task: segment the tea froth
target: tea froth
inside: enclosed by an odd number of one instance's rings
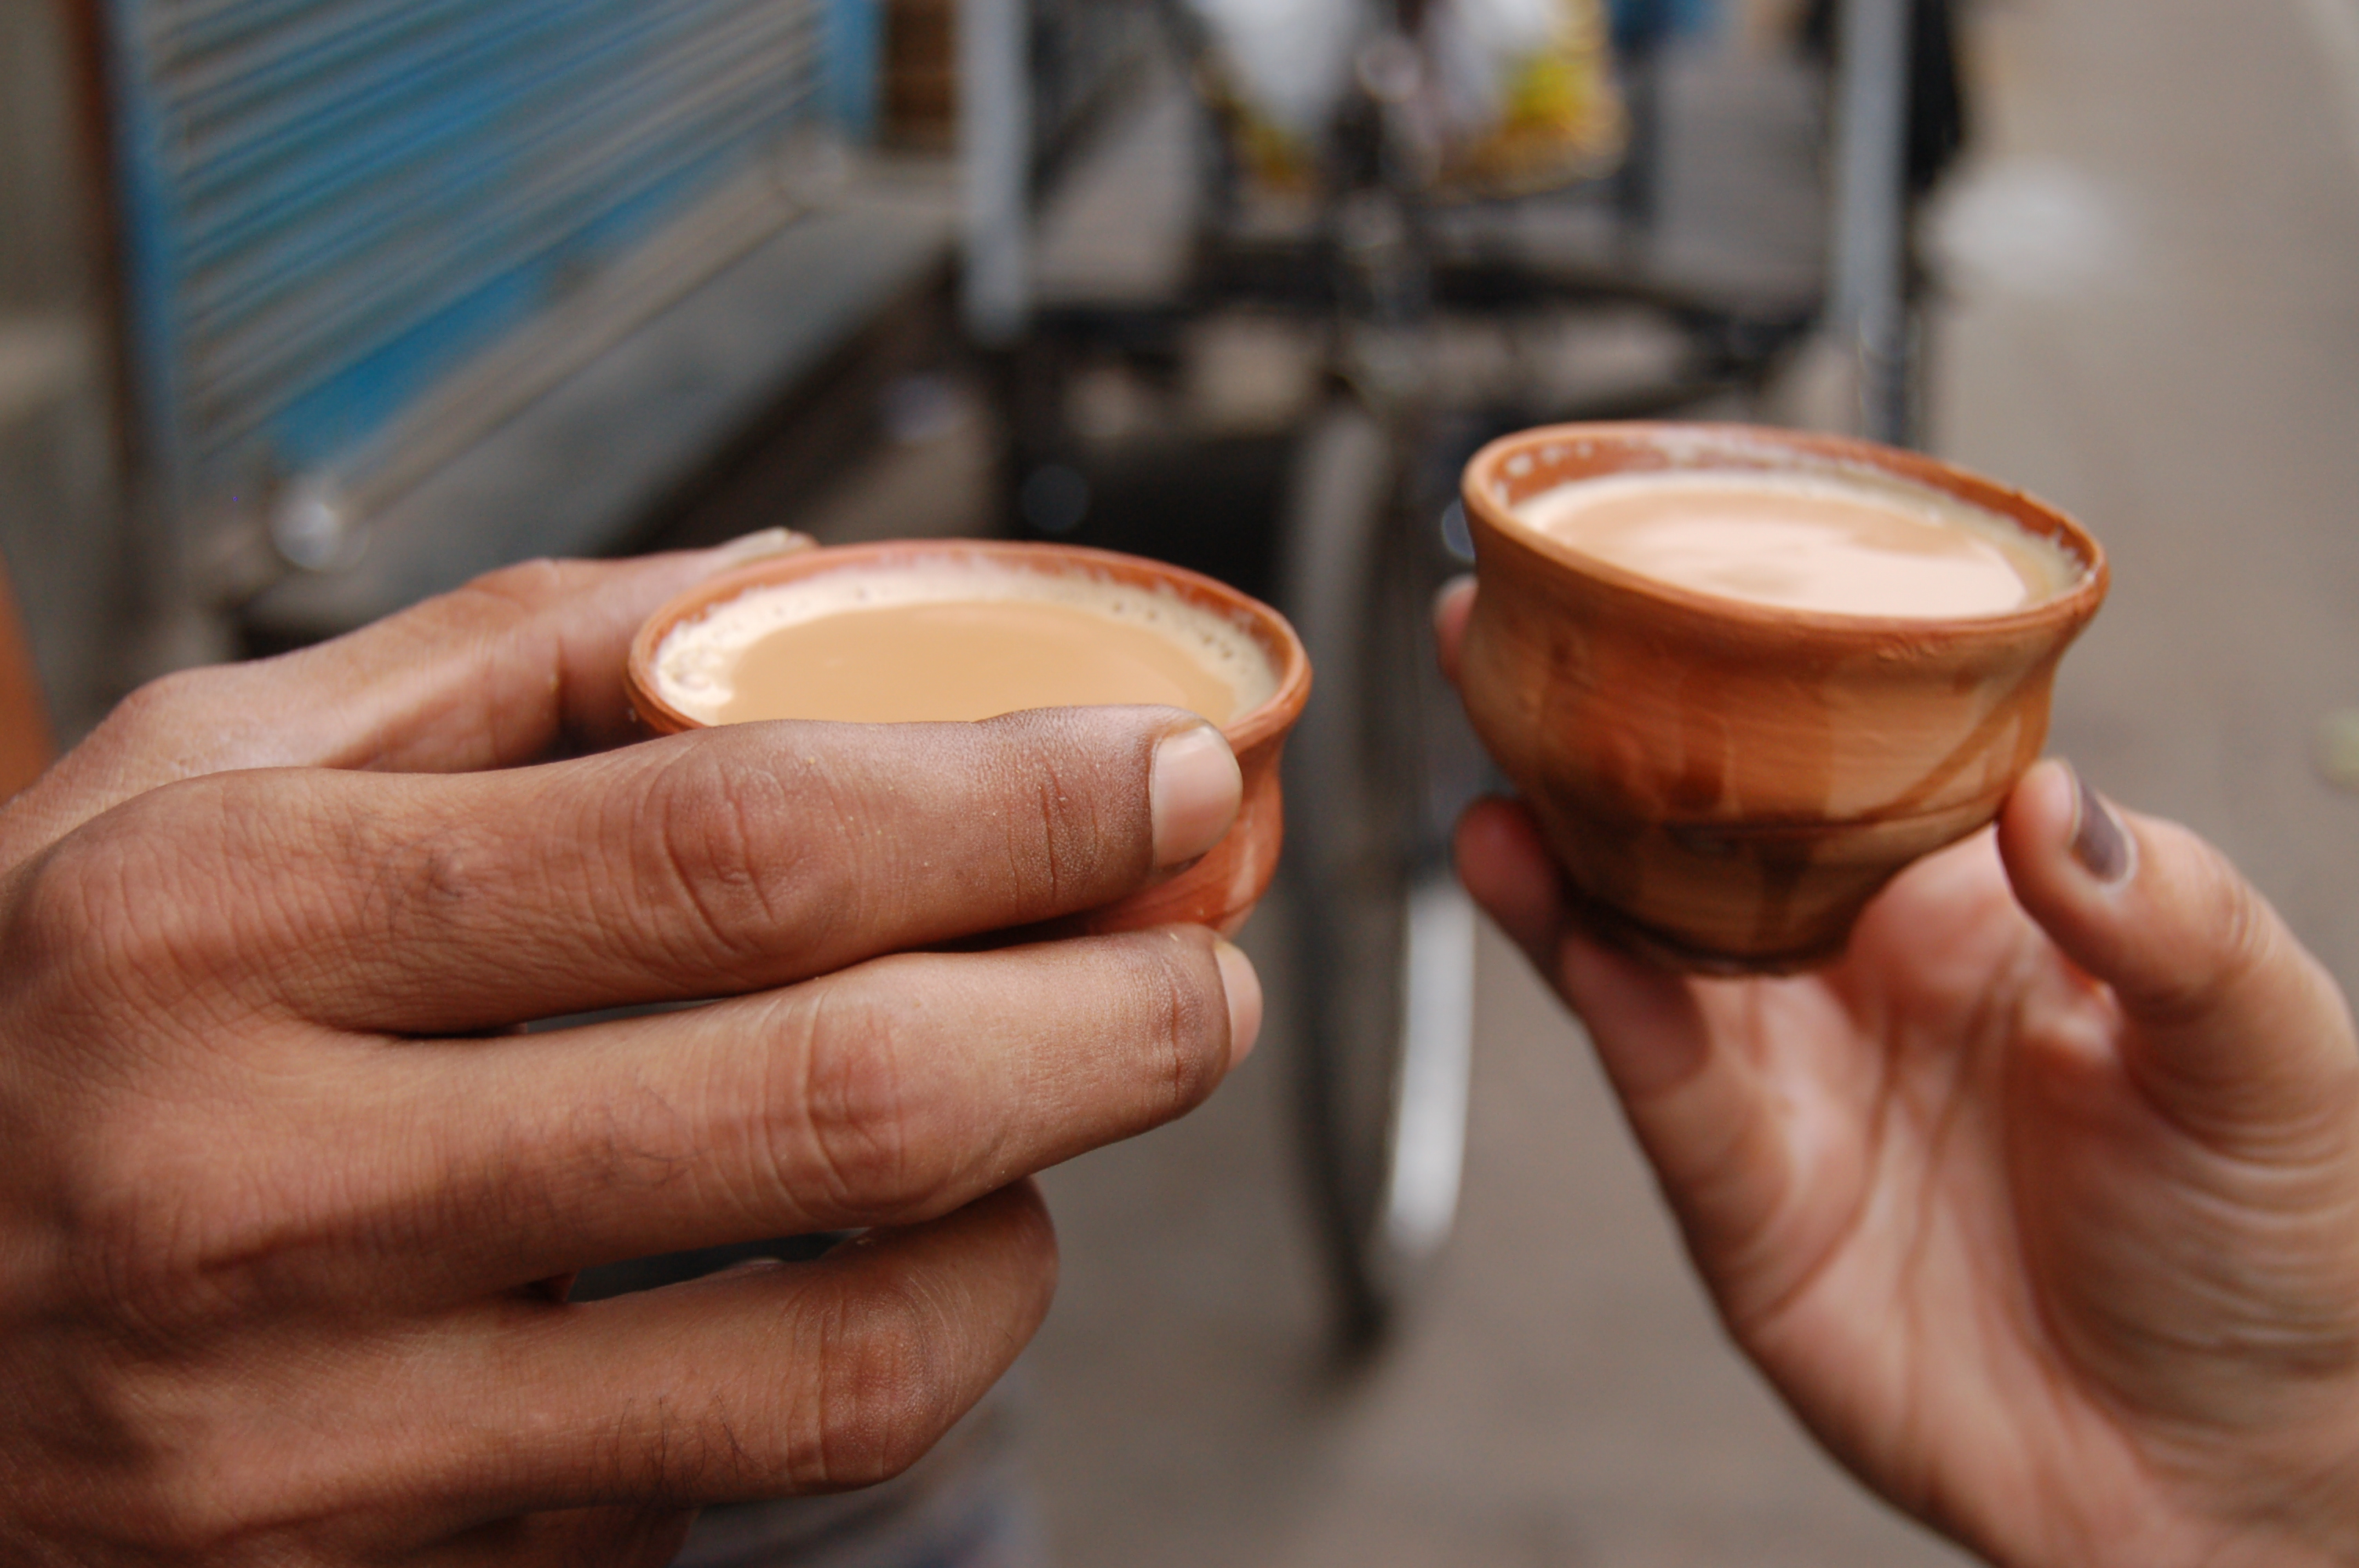
[[[1170,592],[1083,573],[1044,573],[983,564],[928,563],[909,566],[850,568],[747,591],[673,629],[655,653],[655,684],[661,696],[686,715],[709,724],[788,717],[876,722],[979,719],[1028,708],[1101,703],[1161,703],[1188,708],[1221,724],[1267,702],[1277,686],[1271,661],[1246,630]]]
[[[2005,615],[2061,592],[2077,579],[2077,569],[2059,547],[1991,512],[1930,489],[1879,478],[1818,471],[1672,470],[1625,473],[1570,483],[1530,496],[1512,508],[1516,522],[1562,544],[1635,574],[1695,591],[1768,606],[1833,614],[1930,620]]]

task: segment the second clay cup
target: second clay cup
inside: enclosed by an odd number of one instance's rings
[[[1542,428],[1495,441],[1468,465],[1462,492],[1478,557],[1479,591],[1462,649],[1461,685],[1475,730],[1537,816],[1551,850],[1603,933],[1687,968],[1723,972],[1782,972],[1812,967],[1838,956],[1861,909],[1904,865],[1985,825],[2044,744],[2057,661],[2103,601],[2108,573],[2102,549],[2075,522],[2029,496],[1927,458],[1856,440],[1741,427],[1625,423]],[[1517,520],[1517,503],[1559,486],[1608,476],[1679,469],[1726,473],[1857,475],[1929,488],[2004,519],[2057,547],[2071,568],[2060,589],[2006,613],[1944,619],[1879,618],[1741,602],[1652,579],[1595,559]]]

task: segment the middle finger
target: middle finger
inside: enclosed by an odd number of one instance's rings
[[[929,1220],[1023,1176],[1181,1116],[1207,1096],[1258,1032],[1262,997],[1248,959],[1200,927],[1172,928],[982,953],[891,957],[781,992],[656,1016],[495,1041],[413,1043],[386,1048],[362,1093],[339,1092],[340,1108],[303,1107],[287,1119],[304,1131],[272,1155],[303,1168],[331,1158],[348,1172],[333,1214],[317,1217],[318,1280],[363,1281],[369,1293],[440,1300],[515,1286],[602,1262],[791,1234]],[[344,1252],[357,1236],[371,1254],[358,1269]],[[366,1162],[337,1156],[358,1146],[380,1151]]]

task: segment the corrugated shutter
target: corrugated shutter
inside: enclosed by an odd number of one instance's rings
[[[462,365],[597,276],[700,197],[773,152],[795,124],[857,96],[825,80],[830,16],[859,0],[111,0],[133,326],[154,452],[179,505],[315,468],[366,441]]]

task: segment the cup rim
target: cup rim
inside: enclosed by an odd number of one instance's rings
[[[1297,633],[1278,611],[1223,581],[1169,562],[1093,547],[1049,542],[945,538],[894,540],[816,548],[751,562],[700,582],[666,601],[643,622],[629,648],[627,676],[629,697],[645,723],[668,733],[717,727],[680,710],[663,697],[654,676],[657,649],[679,623],[751,590],[832,571],[952,557],[1035,571],[1093,570],[1107,577],[1164,587],[1242,625],[1270,658],[1277,680],[1270,697],[1218,727],[1238,755],[1290,730],[1307,703],[1311,683],[1310,662]]]
[[[1731,423],[1617,420],[1539,427],[1496,438],[1479,450],[1463,470],[1461,495],[1470,514],[1503,536],[1582,579],[1730,628],[1872,638],[1911,637],[1927,642],[2012,640],[2030,632],[2092,618],[2109,589],[2110,566],[2102,545],[2071,516],[2047,502],[1936,458],[1855,438]],[[2055,543],[2082,566],[2078,580],[2063,590],[1999,615],[1930,617],[1854,614],[1766,604],[1694,590],[1635,572],[1579,550],[1514,519],[1497,496],[1513,460],[1548,448],[1582,444],[1704,459],[1677,466],[1703,473],[1760,468],[1766,456],[1803,460],[1798,467],[1837,471],[1862,469],[1921,485],[1996,514]],[[1709,460],[1716,454],[1756,459],[1752,463],[1720,465]]]

